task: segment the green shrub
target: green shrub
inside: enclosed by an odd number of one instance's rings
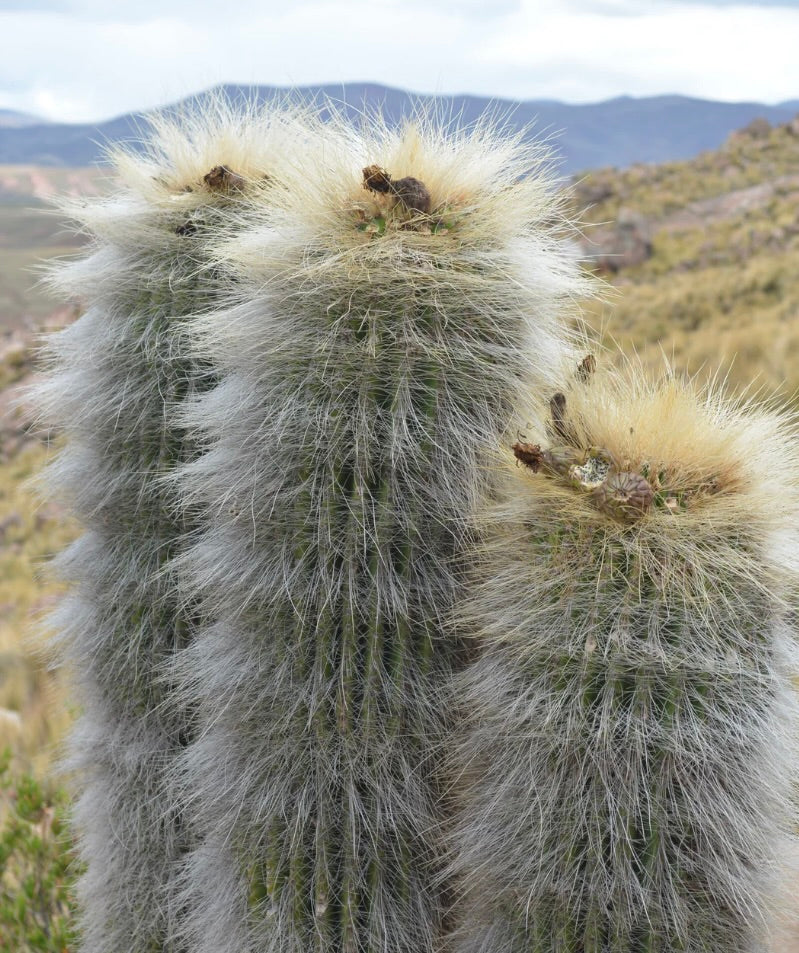
[[[73,859],[73,842],[66,824],[67,798],[63,791],[39,782],[33,776],[12,771],[10,753],[5,751],[0,757],[0,950],[18,953],[67,953],[75,949],[76,935],[73,888],[76,871]]]

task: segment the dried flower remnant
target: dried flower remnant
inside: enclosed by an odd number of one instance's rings
[[[513,452],[518,462],[530,468],[534,473],[538,472],[542,464],[542,460],[543,454],[540,445],[518,441],[512,445]]]
[[[610,472],[612,464],[612,460],[607,452],[600,450],[588,451],[587,458],[583,464],[573,464],[569,469],[568,474],[569,478],[582,488],[588,489],[600,487],[606,480],[610,479]]]
[[[406,209],[424,214],[429,213],[431,205],[431,196],[426,186],[420,180],[409,176],[398,180],[391,185],[393,193]]]
[[[387,171],[376,165],[371,165],[363,168],[364,188],[378,194],[388,194],[394,197],[395,203],[399,202],[406,210],[429,214],[431,207],[431,197],[428,189],[419,179],[409,176],[394,181]]]
[[[387,194],[391,188],[391,177],[389,173],[376,165],[371,165],[363,169],[363,186],[366,190],[381,194]]]
[[[593,354],[588,354],[583,359],[578,366],[577,371],[577,377],[582,382],[587,382],[596,370],[597,364],[596,359]]]
[[[242,191],[245,185],[245,181],[243,177],[233,171],[225,165],[219,165],[212,168],[203,178],[204,183],[211,191],[224,192],[233,192]]]
[[[623,520],[638,518],[651,507],[655,498],[655,492],[644,475],[637,472],[620,469],[608,451],[594,446],[584,451],[573,447],[555,446],[544,450],[538,445],[517,441],[512,447],[515,458],[534,473],[542,472],[551,477],[560,478],[576,489],[589,492],[594,503],[602,512]],[[672,512],[676,507],[670,502],[663,502]],[[673,494],[668,494],[668,501],[674,500]]]

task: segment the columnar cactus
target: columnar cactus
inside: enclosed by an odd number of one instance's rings
[[[449,135],[423,122],[328,150],[318,166],[299,163],[248,230],[217,249],[225,268],[238,277],[239,302],[227,312],[208,313],[197,321],[197,360],[210,360],[220,373],[220,385],[184,408],[183,421],[209,451],[182,469],[184,499],[205,512],[205,531],[180,561],[185,585],[210,621],[183,658],[183,692],[198,702],[203,729],[187,753],[187,783],[205,840],[188,870],[184,900],[190,949],[210,953],[288,953],[368,951],[426,953],[440,941],[447,892],[436,886],[439,862],[434,848],[441,796],[434,780],[446,716],[440,688],[463,659],[463,643],[443,625],[458,594],[457,558],[466,537],[466,517],[489,476],[484,453],[511,432],[513,413],[531,387],[551,388],[568,350],[564,316],[584,287],[557,235],[559,207],[535,150],[486,130]]]
[[[484,539],[468,596],[458,616],[473,638],[476,659],[453,683],[451,702],[460,719],[449,764],[456,817],[450,832],[451,871],[459,886],[451,943],[456,953],[639,953],[751,953],[763,950],[779,897],[779,867],[793,852],[795,814],[791,791],[796,778],[795,632],[788,626],[791,598],[796,598],[799,461],[792,422],[670,378],[654,385],[630,368],[621,376],[605,371],[553,398],[549,430],[519,441],[505,468],[504,489],[482,512]],[[582,365],[580,378],[590,377],[591,364]]]
[[[191,712],[174,695],[169,672],[174,655],[191,641],[197,607],[180,600],[170,562],[196,527],[195,515],[180,507],[168,473],[198,452],[174,414],[181,401],[213,384],[213,368],[190,357],[188,341],[195,316],[218,306],[225,283],[204,250],[209,233],[235,229],[238,212],[257,195],[261,208],[291,140],[294,119],[237,114],[221,105],[208,115],[156,120],[156,132],[145,155],[120,151],[111,155],[121,185],[114,197],[68,208],[94,239],[92,255],[61,270],[53,279],[59,290],[84,297],[89,307],[80,319],[49,342],[49,359],[54,373],[38,390],[45,417],[67,436],[66,449],[58,455],[50,474],[59,495],[66,496],[87,532],[60,560],[61,569],[75,586],[52,620],[79,685],[82,713],[72,739],[69,763],[82,790],[75,813],[87,872],[81,882],[83,950],[87,953],[151,953],[169,949],[176,909],[172,901],[180,861],[192,840],[173,779],[177,757],[192,738]]]

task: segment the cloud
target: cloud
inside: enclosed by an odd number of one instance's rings
[[[113,5],[96,0],[38,0],[26,0],[24,11],[10,11],[6,1],[0,11],[0,105],[63,120],[88,121],[156,106],[222,82],[287,86],[369,80],[421,92],[474,93],[509,99],[558,98],[585,103],[622,94],[644,95],[671,92],[728,100],[751,99],[773,102],[799,96],[799,64],[792,41],[799,33],[799,11],[795,7],[703,0],[499,0],[493,4],[474,0],[341,0],[244,0],[224,7],[199,0],[145,1]]]
[[[168,9],[163,0],[140,0],[136,2],[110,4],[105,0],[0,0],[0,11],[26,12],[31,11],[48,12],[101,22],[122,20],[126,22],[146,20],[167,14],[171,17],[198,17],[221,28],[230,18],[241,19],[279,14],[286,10],[287,4],[278,0],[244,0],[224,7],[206,0],[169,0]],[[494,18],[521,7],[521,0],[436,0],[435,6],[438,10],[459,16],[479,19]],[[395,0],[377,0],[372,4],[375,22],[379,22],[382,9],[393,6],[430,8],[429,0],[405,0],[401,4]],[[331,1],[330,5],[342,5]]]
[[[784,7],[792,9],[796,9],[796,0],[703,0],[706,5],[718,7],[734,7],[747,6],[764,7]],[[674,2],[685,4],[693,4],[697,0],[674,0]]]
[[[480,68],[490,72],[503,69],[508,88],[517,89],[534,75],[542,82],[548,73],[559,96],[583,100],[588,89],[593,100],[626,92],[637,95],[671,92],[723,100],[759,100],[774,102],[796,96],[799,91],[799,59],[795,56],[796,38],[799,34],[799,9],[786,7],[756,8],[750,4],[730,5],[722,11],[717,3],[646,3],[648,9],[620,19],[597,11],[592,1],[570,2],[542,19],[540,2],[526,0],[522,11],[508,20],[505,31],[484,44],[479,54]],[[630,2],[628,8],[644,5]],[[576,17],[576,7],[584,11]]]

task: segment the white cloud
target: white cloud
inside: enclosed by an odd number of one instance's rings
[[[716,4],[648,3],[649,11],[625,19],[611,18],[591,10],[593,2],[566,5],[587,7],[581,15],[553,11],[545,19],[540,16],[540,2],[526,0],[522,11],[508,20],[506,31],[485,45],[480,54],[480,65],[488,71],[504,69],[509,86],[518,91],[532,73],[550,72],[560,95],[585,101],[604,98],[624,92],[641,95],[674,92],[714,99],[778,101],[799,95],[799,60],[795,54],[799,28],[799,10],[776,7],[766,9],[749,5],[730,6],[722,10]]]
[[[6,0],[0,2],[0,56],[0,105],[33,112],[55,119],[90,121],[167,102],[221,82],[286,86],[368,80],[425,92],[469,92],[509,99],[554,98],[586,102],[626,93],[636,95],[675,92],[720,99],[754,99],[772,102],[799,96],[799,60],[793,52],[799,31],[799,9],[779,5],[735,4],[727,0],[527,0],[336,0],[244,0],[224,6],[209,2],[141,0],[113,5],[96,0],[41,0],[20,10]]]

